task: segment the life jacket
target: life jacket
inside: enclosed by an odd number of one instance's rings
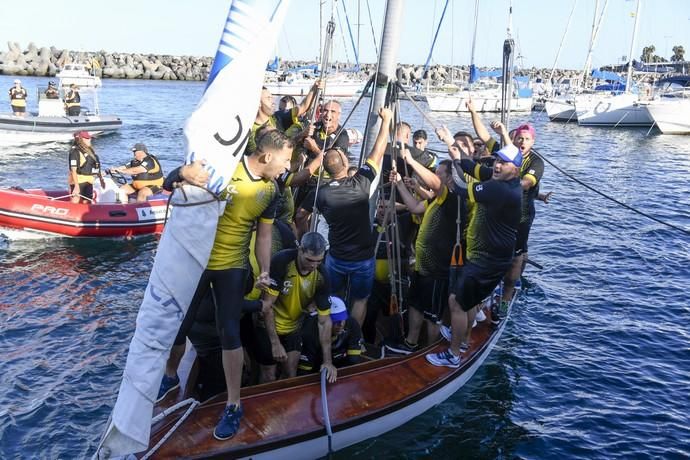
[[[87,154],[75,147],[72,147],[77,150],[79,155],[79,161],[76,170],[78,183],[87,183],[94,184],[94,175],[100,171],[100,162],[98,157],[95,153],[91,154]]]
[[[135,161],[131,162],[132,167],[138,166],[148,158],[152,159],[154,164],[152,169],[142,173],[133,176],[133,180],[132,185],[134,189],[138,190],[144,187],[151,186],[155,186],[162,187],[164,180],[162,169],[159,162],[156,157],[148,153],[142,162]]]
[[[64,101],[67,108],[80,106],[80,94],[74,90],[70,90],[67,94]]]
[[[11,105],[17,107],[26,107],[26,102],[27,94],[26,90],[22,87],[19,89],[12,87],[9,91],[11,101]]]

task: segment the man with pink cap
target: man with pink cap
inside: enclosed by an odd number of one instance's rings
[[[508,304],[513,295],[516,281],[519,280],[527,260],[529,233],[536,214],[534,202],[539,196],[539,186],[544,170],[544,161],[531,151],[536,138],[535,128],[529,124],[524,124],[517,127],[514,132],[513,143],[521,152],[523,160],[520,170],[520,182],[523,192],[521,214],[517,237],[513,263],[504,280],[504,286],[501,304],[501,312],[505,312]]]
[[[446,351],[426,355],[427,361],[436,366],[459,368],[463,354],[469,349],[472,325],[477,312],[476,306],[494,290],[510,267],[513,259],[518,224],[520,220],[522,191],[519,176],[523,159],[520,150],[512,144],[507,145],[497,152],[493,168],[480,165],[470,158],[468,147],[455,145],[446,127],[437,131],[441,140],[449,146],[449,153],[453,161],[453,167],[457,173],[454,177],[454,193],[476,205],[476,210],[470,219],[466,234],[466,251],[465,264],[451,277],[448,303],[451,315],[451,327],[450,346]],[[465,182],[465,174],[470,175],[480,181]]]

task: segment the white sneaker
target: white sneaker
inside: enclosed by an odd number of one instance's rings
[[[448,341],[450,342],[451,340],[452,335],[451,328],[445,325],[441,325],[440,328],[440,332],[443,338]]]
[[[477,326],[477,322],[478,321],[474,320],[472,326],[472,328],[475,328]]]

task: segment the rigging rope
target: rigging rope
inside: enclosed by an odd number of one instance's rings
[[[369,0],[367,0],[366,4],[367,4],[368,15],[369,17],[372,35],[373,39],[376,58],[376,59],[378,63],[378,46],[377,44],[375,32],[373,27],[373,23],[369,2]]]
[[[321,368],[321,392],[322,410],[324,418],[324,422],[328,438],[328,447],[329,457],[333,452],[332,445],[332,441],[333,435],[330,418],[328,404],[326,386],[327,383],[326,376],[327,371],[326,368]]]
[[[680,231],[690,236],[690,230],[664,221],[639,210],[616,199],[602,192],[580,180],[571,174],[565,171],[547,158],[541,153],[537,151],[533,147],[532,151],[546,162],[571,180],[615,203],[631,211],[648,218],[656,222],[666,226]]]
[[[429,64],[431,60],[436,41],[438,37],[443,20],[450,0],[446,0],[443,10],[441,14],[431,46],[423,69],[423,73],[427,72],[429,68]],[[451,43],[452,45],[452,40]]]
[[[350,38],[354,53],[355,59],[355,70],[358,71],[360,70],[359,56],[357,47],[355,43],[350,23],[346,8],[346,2],[342,1],[341,3],[343,7],[344,12],[347,26]]]

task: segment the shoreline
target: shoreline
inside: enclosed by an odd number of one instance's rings
[[[0,75],[21,76],[54,77],[65,64],[76,62],[83,63],[94,71],[95,75],[105,79],[196,81],[206,81],[213,64],[213,57],[160,55],[149,53],[123,53],[102,51],[74,51],[67,49],[59,49],[53,46],[40,48],[32,42],[24,49],[16,42],[7,42],[7,51],[0,52]],[[437,64],[431,66],[425,76],[423,65],[411,64],[399,64],[396,73],[402,84],[418,84],[436,86],[451,83],[452,76],[466,76],[469,72],[469,65],[456,66]],[[526,75],[534,79],[538,78],[547,79],[552,69],[529,68],[518,71],[516,75]],[[554,76],[556,82],[569,78],[578,78],[582,70],[556,69]],[[374,72],[375,63],[361,64],[361,71],[354,73],[364,80]],[[285,61],[281,63],[283,69],[316,64],[312,61]],[[347,64],[335,63],[334,68],[346,68]],[[494,70],[496,67],[481,67],[480,70]]]

